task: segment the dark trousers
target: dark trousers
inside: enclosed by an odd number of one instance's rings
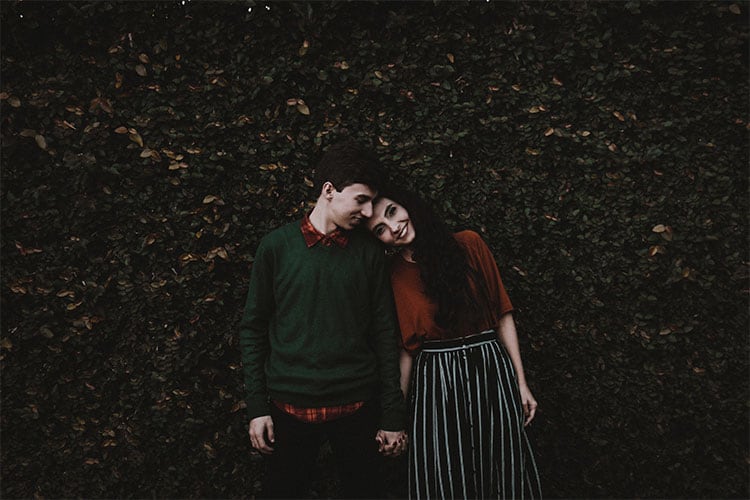
[[[378,411],[373,405],[366,404],[354,414],[328,422],[313,424],[300,421],[272,405],[271,414],[273,420],[275,437],[274,452],[266,457],[266,474],[261,498],[309,498],[312,474],[320,448],[325,439],[329,439],[342,484],[344,498],[382,498],[384,494],[382,478],[382,457],[377,450],[376,436]]]

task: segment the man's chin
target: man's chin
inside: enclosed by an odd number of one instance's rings
[[[337,223],[336,225],[339,229],[348,231],[353,229],[359,225],[359,223],[350,221],[345,221],[347,222]]]

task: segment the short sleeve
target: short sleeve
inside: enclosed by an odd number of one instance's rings
[[[463,237],[469,254],[472,266],[483,275],[492,312],[497,319],[514,309],[503,283],[498,267],[491,251],[480,235],[472,231],[465,231],[460,233]]]

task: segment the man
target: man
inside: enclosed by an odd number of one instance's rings
[[[262,496],[280,498],[308,497],[312,470],[323,440],[329,438],[338,467],[345,497],[382,497],[379,452],[390,457],[400,454],[407,444],[404,430],[405,406],[400,388],[395,313],[382,249],[369,234],[350,230],[372,215],[372,202],[383,174],[378,161],[355,142],[344,142],[329,147],[316,169],[314,186],[318,197],[314,209],[301,220],[274,230],[262,239],[255,256],[244,314],[239,327],[252,447],[266,456],[267,467]]]

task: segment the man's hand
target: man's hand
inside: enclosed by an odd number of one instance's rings
[[[273,422],[270,415],[267,415],[254,418],[250,421],[248,431],[253,448],[264,454],[270,454],[274,451],[271,446],[275,440],[274,435]]]
[[[385,456],[396,457],[405,451],[408,445],[408,435],[403,431],[391,431],[379,430],[375,438],[378,443],[378,451]]]

